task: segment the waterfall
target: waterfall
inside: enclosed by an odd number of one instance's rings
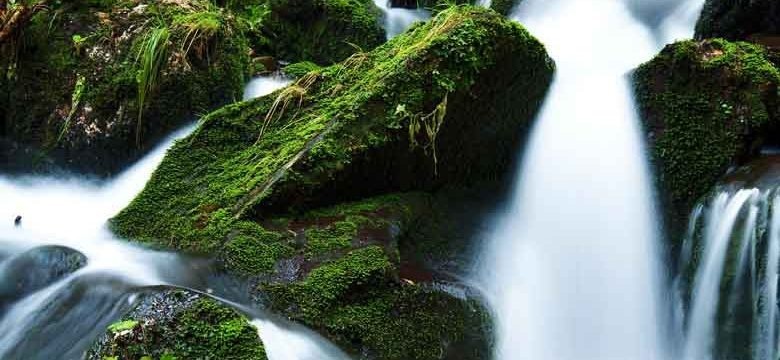
[[[681,266],[678,278],[681,285],[680,307],[687,310],[685,317],[684,360],[738,359],[775,360],[778,355],[778,272],[780,265],[780,210],[780,187],[735,189],[731,186],[721,186],[697,207],[702,216],[692,215],[684,246],[692,248],[698,256],[680,255]],[[685,296],[686,279],[691,278],[693,282],[689,296]]]
[[[474,281],[485,293],[486,300],[494,313],[496,333],[495,359],[561,360],[668,359],[676,356],[667,338],[668,306],[664,305],[657,233],[650,178],[646,168],[640,130],[626,73],[653,56],[670,37],[691,36],[693,24],[690,18],[665,14],[664,29],[688,29],[687,33],[648,27],[638,19],[626,0],[524,0],[512,14],[545,44],[558,67],[553,85],[528,142],[510,203],[496,223],[477,262]],[[691,0],[671,9],[676,14],[682,6],[701,9],[702,0]]]
[[[153,251],[115,238],[105,226],[106,220],[117,213],[139,193],[174,141],[190,134],[196,128],[193,123],[175,132],[137,163],[113,179],[105,180],[90,179],[74,175],[54,177],[46,176],[0,177],[0,297],[0,359],[68,359],[81,358],[84,352],[108,325],[130,309],[142,288],[161,285],[189,288],[205,293],[210,283],[208,279],[210,269],[203,260],[191,259],[168,252]],[[271,360],[339,360],[348,358],[340,350],[312,331],[253,309],[222,299],[217,299],[251,316]],[[46,250],[86,258],[84,266],[61,278],[51,277],[51,283],[42,282],[36,262],[29,262],[29,258],[46,261]],[[265,78],[262,90],[247,88],[244,93],[270,92],[286,85],[285,80]],[[30,293],[20,293],[15,284],[19,278],[42,287],[30,287]],[[17,215],[21,216],[20,227],[13,223]],[[43,256],[30,257],[35,252]]]
[[[409,28],[413,23],[427,20],[431,15],[430,11],[422,8],[415,9],[397,8],[392,7],[389,0],[374,0],[375,5],[383,12],[385,25],[384,26],[388,40],[400,34]]]

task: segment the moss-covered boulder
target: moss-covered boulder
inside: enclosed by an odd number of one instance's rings
[[[682,229],[689,212],[699,197],[703,196],[728,168],[743,161],[756,153],[765,141],[776,141],[774,130],[778,125],[778,88],[780,73],[766,57],[765,51],[756,45],[740,42],[733,43],[723,40],[710,40],[701,42],[685,41],[667,46],[656,58],[638,68],[634,78],[637,96],[667,216],[668,224],[673,233]]]
[[[267,360],[264,348],[258,334],[258,329],[253,326],[246,317],[232,309],[211,299],[191,292],[179,290],[166,290],[164,291],[145,294],[135,307],[122,319],[108,326],[105,334],[93,346],[85,358],[92,360],[116,360],[159,359],[163,360],[190,359]]]
[[[267,0],[267,14],[263,19],[263,30],[267,37],[272,51],[281,59],[288,61],[298,61],[307,60],[322,64],[331,64],[345,59],[360,49],[364,51],[371,50],[385,41],[385,32],[382,26],[382,15],[380,9],[375,6],[373,0]]]
[[[696,26],[696,38],[725,38],[731,40],[743,40],[754,34],[780,34],[780,3],[775,0],[707,0],[705,4],[700,18]]]
[[[114,172],[142,154],[160,138],[183,123],[194,120],[196,115],[241,98],[242,90],[249,67],[249,47],[244,36],[245,26],[236,16],[206,0],[177,1],[78,1],[53,3],[50,11],[40,12],[22,32],[15,47],[3,49],[17,56],[0,62],[3,68],[2,112],[0,134],[11,149],[35,148],[39,158],[53,158],[57,164],[78,170],[102,174]],[[0,151],[8,165],[20,152]]]
[[[426,247],[428,233],[417,230],[444,207],[434,200],[443,187],[492,186],[506,175],[550,83],[554,66],[543,46],[521,27],[490,10],[469,6],[460,6],[441,11],[431,22],[419,25],[373,51],[356,53],[340,64],[308,72],[289,87],[268,96],[224,108],[205,117],[197,131],[173,147],[140,195],[110,222],[113,230],[122,236],[153,245],[213,255],[221,260],[226,270],[249,278],[256,284],[257,298],[265,298],[269,306],[324,333],[347,349],[382,359],[484,358],[488,352],[484,328],[489,325],[483,309],[463,296],[454,296],[431,284],[435,277],[414,265],[420,257],[405,254]]]

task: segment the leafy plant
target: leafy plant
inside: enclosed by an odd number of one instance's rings
[[[71,107],[68,115],[55,143],[59,143],[64,135],[67,131],[70,126],[72,119],[80,105],[81,99],[82,99],[85,87],[85,78],[81,75],[77,80],[75,85],[74,90],[71,96]]]
[[[170,32],[168,28],[164,26],[160,26],[151,30],[143,40],[135,62],[140,63],[140,68],[137,74],[138,94],[138,111],[136,131],[136,145],[140,146],[142,127],[143,111],[149,96],[156,87],[160,78],[162,69],[167,60]]]

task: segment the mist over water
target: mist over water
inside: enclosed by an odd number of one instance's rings
[[[694,20],[676,14],[685,4],[665,8],[649,0],[643,9],[634,1],[524,0],[512,15],[543,42],[557,65],[556,77],[528,143],[515,185],[514,195],[478,260],[475,281],[484,291],[496,321],[496,359],[560,360],[564,359],[609,360],[637,359],[662,360],[675,358],[677,352],[668,337],[672,336],[660,263],[658,226],[639,124],[626,74],[641,63],[651,58],[670,37],[691,37]],[[663,19],[640,21],[637,17],[654,15],[647,12],[664,12]]]

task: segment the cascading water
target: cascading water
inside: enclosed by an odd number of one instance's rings
[[[667,12],[661,29],[651,29],[638,20],[629,0],[524,0],[516,10],[516,18],[544,42],[558,67],[555,80],[528,144],[512,201],[478,260],[475,282],[483,289],[496,321],[496,359],[569,360],[669,359],[676,356],[665,336],[667,323],[662,298],[654,209],[638,123],[626,74],[642,62],[651,58],[670,36],[691,36],[694,22],[684,16],[671,17]],[[701,7],[701,0],[692,1],[677,6]],[[679,33],[680,28],[688,29],[687,34]],[[674,21],[687,21],[680,26]]]
[[[196,126],[190,125],[176,132],[143,159],[111,181],[90,180],[79,177],[0,177],[0,220],[0,251],[0,359],[81,359],[86,350],[107,325],[131,308],[139,293],[147,287],[164,285],[206,290],[211,287],[210,269],[205,260],[191,259],[171,253],[152,251],[114,238],[105,225],[106,220],[122,209],[142,188],[174,141],[189,134]],[[312,331],[276,318],[259,310],[217,298],[252,317],[271,360],[347,359],[344,354]],[[284,81],[276,79],[273,85],[262,91],[268,92],[285,85]],[[17,215],[21,216],[20,227],[13,222]]]
[[[683,360],[733,359],[776,360],[778,355],[780,316],[778,312],[778,271],[780,267],[780,210],[780,187],[775,173],[767,172],[766,182],[747,186],[727,182],[719,186],[714,193],[695,208],[683,245],[677,279],[679,308],[683,309],[685,331]]]
[[[244,101],[267,95],[275,91],[276,90],[286,86],[292,82],[290,79],[279,73],[274,73],[274,74],[259,76],[251,80],[247,85],[244,91],[243,99]]]
[[[431,15],[430,11],[421,8],[413,9],[391,7],[390,0],[374,0],[375,5],[382,10],[384,17],[384,25],[388,40],[405,31],[415,22],[427,20]]]

